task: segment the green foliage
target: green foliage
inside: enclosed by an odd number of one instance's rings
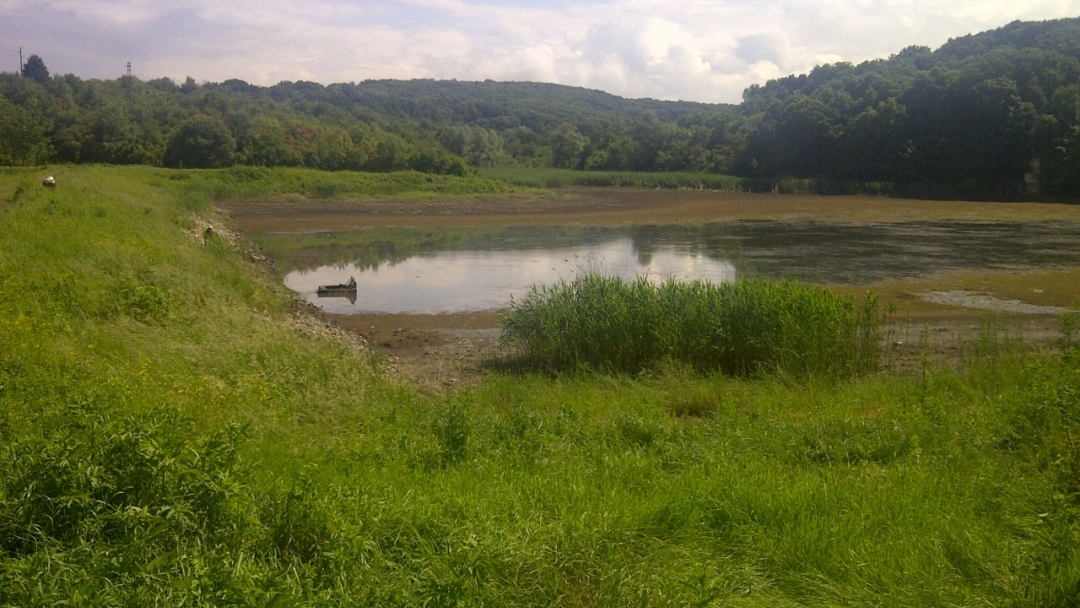
[[[66,409],[50,419],[50,429],[39,438],[22,438],[9,443],[4,454],[0,492],[6,498],[0,519],[4,524],[0,546],[8,555],[24,556],[56,544],[125,542],[140,536],[166,534],[159,542],[175,542],[185,535],[210,536],[227,530],[229,505],[238,491],[236,450],[241,433],[236,427],[219,434],[197,438],[189,423],[165,408],[134,416],[114,415],[89,401]]]
[[[174,307],[169,295],[166,291],[152,284],[141,282],[134,278],[125,276],[120,279],[114,290],[115,296],[112,309],[104,312],[123,314],[140,321],[163,321],[167,318]]]
[[[244,165],[384,172],[406,171],[465,176],[469,167],[540,168],[583,171],[580,176],[555,178],[549,172],[544,181],[580,185],[657,184],[661,187],[804,191],[835,194],[859,192],[932,198],[1024,199],[1037,198],[1075,200],[1080,194],[1080,118],[1080,52],[1072,41],[1080,34],[1080,18],[1015,24],[951,41],[940,48],[910,47],[885,60],[820,65],[808,74],[790,76],[747,88],[741,106],[625,99],[597,91],[539,83],[380,81],[325,86],[309,82],[283,82],[269,88],[237,80],[200,84],[189,78],[180,86],[168,79],[82,80],[71,75],[49,79],[0,73],[0,164],[30,164],[50,161],[206,167]],[[727,175],[737,175],[746,180],[733,187]],[[654,179],[639,176],[653,173],[668,174]]]
[[[439,142],[452,153],[460,157],[470,165],[478,167],[488,167],[500,165],[505,162],[506,158],[502,142],[497,132],[493,130],[480,127],[473,127],[465,125],[445,127],[439,134]]]
[[[52,156],[52,151],[44,129],[35,119],[31,112],[13,104],[0,95],[0,165],[12,165],[16,166],[40,164]]]
[[[552,135],[552,163],[555,168],[574,169],[583,168],[584,160],[583,155],[586,149],[587,141],[572,124],[563,124]]]
[[[197,115],[185,122],[170,140],[166,156],[166,164],[171,167],[206,168],[215,168],[231,166],[236,144],[227,126],[220,119],[205,115]]]
[[[206,204],[212,199],[260,199],[279,200],[284,197],[299,195],[306,198],[325,199],[413,198],[503,193],[512,191],[507,184],[475,175],[434,175],[413,171],[403,171],[384,173],[341,171],[331,173],[299,168],[287,168],[270,171],[264,168],[236,166],[229,169],[174,173],[168,175],[180,191],[195,204]]]
[[[47,84],[49,77],[49,72],[42,58],[33,53],[22,67],[22,76],[41,84]]]
[[[1003,352],[1018,346],[992,336],[956,369],[927,366],[925,375],[872,374],[831,382],[783,382],[770,375],[735,377],[671,363],[638,375],[487,374],[468,388],[433,395],[381,374],[356,342],[292,316],[290,295],[249,260],[244,242],[211,247],[191,232],[199,218],[224,221],[185,198],[191,187],[205,197],[222,183],[300,187],[320,180],[309,170],[240,168],[181,172],[144,168],[56,167],[60,188],[46,192],[33,170],[0,168],[0,218],[0,606],[397,606],[944,605],[1073,606],[1080,586],[1080,365],[1075,346],[1065,354]],[[164,296],[168,314],[141,320],[115,306],[124,285]],[[764,301],[799,302],[801,286],[735,287]],[[321,177],[351,183],[361,177],[337,173]]]
[[[457,463],[465,457],[470,433],[466,402],[452,398],[440,414],[433,429],[439,442],[441,458],[445,464],[450,465]]]
[[[876,300],[871,296],[862,304],[823,289],[791,282],[776,283],[745,279],[718,285],[697,281],[682,284],[671,279],[656,287],[643,277],[628,283],[619,278],[587,273],[567,282],[532,288],[522,300],[513,302],[500,319],[504,342],[520,346],[527,361],[546,369],[560,370],[586,366],[609,370],[635,372],[669,359],[707,370],[720,370],[728,374],[775,373],[801,378],[840,377],[876,369],[881,332]]]
[[[328,521],[326,505],[319,500],[319,488],[309,477],[303,476],[294,482],[286,492],[276,488],[267,495],[259,498],[259,519],[266,528],[265,541],[266,556],[287,563],[314,564],[330,546],[333,539],[333,532]]]
[[[561,169],[524,168],[479,169],[479,174],[489,178],[528,188],[609,187],[718,190],[723,191],[738,191],[758,185],[746,180],[731,176],[701,173],[596,171],[576,171]],[[771,181],[766,185],[758,186],[760,190],[771,190]]]
[[[736,172],[746,175],[891,182],[895,193],[927,197],[1026,198],[1041,196],[1076,198],[1078,192],[1073,185],[1073,130],[1078,120],[1065,101],[1080,75],[1080,51],[1074,43],[1064,43],[1080,34],[1080,18],[1034,23],[1015,22],[997,30],[953,40],[935,51],[914,46],[886,60],[869,61],[857,66],[845,63],[819,66],[808,74],[782,78],[748,88],[743,107],[755,125],[736,164]]]

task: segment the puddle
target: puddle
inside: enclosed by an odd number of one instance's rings
[[[1061,314],[1075,312],[1068,308],[1052,306],[1043,306],[1026,303],[1018,300],[1012,300],[1002,299],[966,291],[950,291],[948,292],[932,292],[921,294],[922,298],[931,302],[962,307],[1013,313],[1038,315],[1039,314]]]
[[[597,226],[522,226],[471,228],[388,228],[347,232],[293,234],[267,233],[251,235],[275,261],[286,285],[327,311],[340,314],[461,312],[498,309],[526,293],[529,286],[569,279],[582,270],[596,270],[630,279],[643,274],[656,281],[665,279],[727,281],[743,276],[795,279],[812,283],[861,285],[916,278],[952,271],[1026,271],[1080,266],[1080,225],[1066,222],[910,222],[855,225],[804,221],[755,220],[693,224]],[[352,276],[359,285],[355,299],[317,297],[318,286],[347,283]],[[959,302],[980,303],[977,293],[955,299]],[[1051,307],[1033,307],[1037,314],[1055,312]],[[994,310],[1008,310],[1000,300],[990,304]]]

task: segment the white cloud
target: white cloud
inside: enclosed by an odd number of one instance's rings
[[[283,80],[313,80],[325,83],[381,78],[536,80],[596,88],[624,96],[738,102],[746,85],[791,73],[803,73],[822,62],[863,60],[890,55],[911,44],[938,47],[950,38],[999,27],[1015,19],[1037,20],[1080,15],[1080,0],[957,0],[688,0],[679,3],[645,0],[527,2],[523,0],[311,0],[232,0],[0,0],[0,69],[17,70],[18,46],[43,57],[52,72],[113,79],[130,60],[138,76],[219,81],[234,77],[265,86]]]

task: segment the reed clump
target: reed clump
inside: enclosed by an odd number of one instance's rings
[[[650,283],[645,276],[632,281],[588,271],[568,282],[564,280],[549,286],[533,286],[523,299],[513,302],[500,319],[503,342],[520,347],[526,361],[537,367],[555,371],[585,367],[609,371],[634,373],[668,360],[707,370],[719,370],[732,375],[770,373],[802,379],[848,377],[877,369],[884,320],[872,292],[862,301],[818,287],[792,281],[774,282],[761,279],[745,279],[719,284],[703,281]]]

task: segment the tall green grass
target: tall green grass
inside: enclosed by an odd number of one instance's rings
[[[388,173],[370,173],[351,171],[327,172],[309,169],[293,168],[268,169],[261,167],[236,166],[228,169],[176,171],[156,170],[160,179],[165,179],[182,190],[183,195],[193,200],[244,199],[299,197],[314,199],[416,198],[447,196],[508,193],[513,189],[508,184],[477,175],[457,176],[427,174],[414,171],[403,171]]]
[[[696,189],[730,191],[740,190],[741,179],[733,176],[703,173],[675,172],[580,171],[567,169],[539,168],[507,167],[505,168],[485,168],[477,169],[478,175],[522,187],[538,188],[593,187],[612,187],[678,189]]]
[[[845,377],[877,369],[883,321],[872,293],[863,302],[816,287],[789,281],[779,283],[749,278],[719,285],[701,281],[651,283],[644,276],[630,282],[588,271],[569,282],[562,281],[551,286],[534,286],[522,300],[513,302],[499,320],[504,342],[520,346],[527,362],[546,369],[559,370],[583,366],[631,373],[668,360],[707,370],[719,370],[729,374],[775,373],[800,378]]]
[[[863,194],[868,195],[904,196],[912,194],[889,183],[875,182],[859,182],[786,177],[741,177],[719,174],[683,172],[584,171],[565,169],[526,167],[477,168],[478,175],[522,187],[539,188],[595,187],[623,187],[627,188],[708,190],[726,192],[744,192],[796,194],[843,195]]]
[[[742,378],[671,363],[637,374],[491,374],[471,386],[442,394],[423,392],[378,372],[371,353],[294,315],[289,294],[251,260],[244,246],[193,235],[192,212],[220,222],[207,205],[196,209],[158,168],[51,167],[61,186],[43,190],[38,171],[0,170],[0,606],[896,606],[996,606],[1073,608],[1080,592],[1080,349],[1063,340],[1061,352],[1037,353],[986,335],[955,370],[928,365],[914,377],[874,374],[833,382],[791,383],[770,374]]]

